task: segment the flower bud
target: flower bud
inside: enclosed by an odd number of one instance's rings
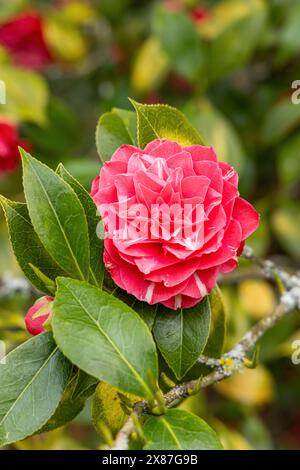
[[[46,331],[44,326],[47,321],[51,318],[52,312],[52,304],[55,298],[48,296],[44,296],[37,300],[33,306],[29,309],[25,317],[25,321],[26,327],[29,333],[33,335],[37,335]]]

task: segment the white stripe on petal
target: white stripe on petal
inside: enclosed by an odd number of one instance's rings
[[[182,296],[179,294],[175,296],[175,309],[177,309],[181,308],[182,302]]]
[[[194,275],[194,278],[196,282],[198,288],[201,296],[202,297],[206,296],[208,292],[207,293],[207,289],[203,282],[202,282],[196,272]]]
[[[153,282],[151,282],[147,290],[145,298],[145,301],[150,304],[152,299],[154,289],[155,285],[155,283]]]

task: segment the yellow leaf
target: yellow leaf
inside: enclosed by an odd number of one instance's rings
[[[61,10],[64,17],[69,21],[74,24],[80,25],[92,19],[96,16],[96,13],[92,6],[87,3],[83,3],[82,1],[70,1],[63,6]]]
[[[261,365],[254,369],[244,369],[240,372],[214,386],[217,391],[226,397],[239,402],[245,405],[253,406],[258,405],[262,405],[271,402],[274,398],[274,384],[273,379],[269,371]]]
[[[261,0],[250,0],[246,1],[242,0],[226,0],[216,4],[210,11],[209,19],[203,22],[199,28],[201,35],[207,39],[212,39],[219,35],[233,24],[243,19],[252,14],[257,10],[264,8],[264,2]]]
[[[27,121],[36,123],[42,125],[47,122],[46,111],[48,100],[48,88],[44,79],[38,74],[31,71],[18,68],[8,64],[1,64],[0,79],[6,84],[6,104],[0,107],[0,115],[4,115],[14,122]]]
[[[273,312],[276,306],[276,298],[273,290],[269,284],[265,281],[249,280],[241,282],[238,289],[238,293],[241,305],[249,315],[255,319],[258,319],[270,314]]]
[[[146,94],[156,89],[164,79],[169,69],[169,64],[168,59],[160,44],[159,40],[154,37],[149,37],[141,47],[135,59],[132,72],[131,81],[133,88],[137,94]]]
[[[54,15],[46,18],[44,31],[47,42],[55,57],[60,61],[67,63],[74,63],[78,62],[84,58],[87,52],[88,46],[85,38],[79,28],[57,15]]]
[[[116,388],[104,382],[100,382],[97,387],[95,393],[92,406],[92,413],[93,423],[100,436],[103,432],[103,425],[108,427],[112,434],[115,435],[125,422],[128,417],[129,411],[127,413],[127,406],[130,407],[141,398],[127,394],[123,394],[127,403],[122,403],[121,396]]]
[[[253,449],[249,442],[238,432],[226,426],[218,420],[214,420],[211,424],[216,431],[221,442],[225,450],[251,450]]]

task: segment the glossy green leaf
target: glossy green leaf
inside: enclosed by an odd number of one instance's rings
[[[203,144],[202,138],[198,133],[191,125],[183,114],[179,110],[167,105],[144,105],[131,100],[131,101],[137,112],[138,132],[138,145],[143,148],[151,141],[159,138],[163,138],[175,141],[179,144],[185,146],[196,144]]]
[[[133,111],[131,111],[124,109],[113,107],[112,112],[120,117],[124,123],[125,126],[131,138],[133,143],[136,144],[137,130],[137,122],[136,113]]]
[[[39,290],[45,293],[51,294],[51,291],[47,288],[47,284],[41,280],[31,268],[30,264],[38,265],[39,270],[48,277],[53,280],[58,276],[64,273],[55,262],[48,254],[34,230],[30,220],[26,204],[17,202],[10,201],[1,196],[1,203],[5,213],[10,236],[11,243],[17,260],[24,273],[31,283]]]
[[[157,357],[154,343],[148,328],[132,309],[119,300],[86,283],[66,278],[59,278],[58,283],[58,290],[54,304],[53,331],[57,343],[66,356],[75,364],[87,373],[116,387],[126,392],[145,397],[151,396],[151,384],[148,371],[152,371],[153,378],[157,378]]]
[[[211,317],[211,311],[209,301],[206,296],[199,304],[194,307],[187,309],[179,309],[175,311],[159,305],[153,330],[156,342],[165,360],[178,379],[181,379],[194,364],[206,345],[209,334]]]
[[[193,414],[183,410],[177,409],[169,409],[166,414],[159,417],[150,417],[146,422],[143,429],[146,440],[146,444],[144,449],[151,450],[222,450],[222,446],[216,434],[210,426],[205,421]]]
[[[72,375],[65,389],[58,406],[53,415],[42,428],[39,432],[48,432],[64,425],[73,420],[82,410],[87,400],[93,393],[97,384],[97,379],[86,374],[83,371],[77,370]]]
[[[33,338],[20,346],[6,356],[6,363],[0,365],[0,446],[20,440],[38,431],[47,421],[57,408],[70,375],[71,365],[59,351],[52,337],[52,333],[44,333]]]
[[[96,131],[96,142],[98,153],[103,164],[106,160],[110,160],[113,154],[121,145],[126,144],[133,144],[133,139],[126,125],[126,123],[118,113],[112,111],[107,113],[103,114],[99,120]]]
[[[222,355],[226,337],[226,313],[221,291],[217,285],[207,298],[210,305],[211,315],[209,334],[205,347],[202,354],[208,357],[218,358]],[[199,378],[200,377],[206,375],[211,372],[212,369],[202,364],[197,363],[187,372],[182,381],[186,381]]]
[[[72,276],[88,280],[90,254],[88,228],[85,213],[74,191],[59,175],[24,151],[22,151],[24,190],[30,217],[34,228],[41,241],[50,255],[63,270]]]
[[[32,269],[34,273],[38,278],[45,286],[47,290],[53,294],[55,294],[56,288],[56,284],[54,280],[52,280],[44,274],[41,270],[31,263],[29,265],[31,269]]]
[[[157,312],[158,306],[159,305],[151,305],[145,302],[137,301],[134,304],[133,308],[145,322],[150,330],[153,328]]]
[[[223,352],[225,342],[226,328],[226,314],[221,292],[218,286],[213,289],[213,290],[209,296],[208,299],[210,305],[211,313],[211,318],[209,336],[206,345],[204,349],[204,354],[209,357],[213,357],[217,358],[221,356]]]
[[[68,183],[75,192],[84,209],[87,220],[90,243],[90,281],[97,286],[101,287],[102,285],[104,274],[103,253],[103,240],[98,237],[99,232],[98,228],[101,221],[97,208],[93,200],[89,194],[77,180],[66,170],[62,164],[60,164],[57,171],[60,176]]]

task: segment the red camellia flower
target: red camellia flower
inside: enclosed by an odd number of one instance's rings
[[[20,15],[4,23],[0,24],[0,44],[6,48],[12,56],[16,64],[23,67],[35,70],[39,70],[42,69],[53,61],[52,56],[45,42],[43,31],[43,20],[37,12],[31,11]]]
[[[26,327],[29,333],[33,335],[37,335],[46,331],[43,325],[49,318],[52,313],[51,308],[54,298],[49,296],[44,296],[36,301],[34,305],[29,309],[25,317],[25,321]]]
[[[18,146],[22,146],[25,150],[29,150],[29,146],[28,143],[20,139],[16,127],[12,124],[5,121],[0,121],[0,174],[4,172],[10,171],[14,171],[17,167],[20,160],[20,156]]]
[[[161,303],[172,309],[192,307],[215,287],[217,274],[228,272],[235,268],[245,240],[259,225],[259,215],[251,205],[238,195],[238,175],[228,163],[218,161],[213,148],[198,145],[182,147],[175,142],[167,140],[155,140],[146,146],[144,150],[125,144],[115,152],[110,161],[105,163],[100,174],[94,181],[92,187],[92,196],[100,211],[105,227],[105,245],[104,262],[116,284],[137,298],[152,304]]]

